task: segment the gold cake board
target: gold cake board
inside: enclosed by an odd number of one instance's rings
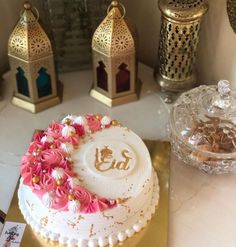
[[[115,246],[132,247],[167,247],[168,235],[168,226],[169,204],[169,177],[170,145],[168,142],[154,141],[150,141],[144,140],[150,152],[154,168],[157,172],[159,180],[160,190],[160,197],[158,207],[153,217],[146,227],[132,237],[128,239],[121,243],[119,243]],[[25,231],[21,243],[20,247],[43,247],[62,246],[57,243],[53,242],[46,242],[46,240],[35,234],[29,225],[26,225]],[[10,221],[22,223],[26,223],[22,215],[18,206],[18,199],[17,195],[18,187],[17,185],[10,207],[10,208],[6,217],[6,221]]]

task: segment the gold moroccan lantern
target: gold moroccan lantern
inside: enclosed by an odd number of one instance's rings
[[[25,2],[23,12],[22,10],[20,19],[9,39],[8,46],[8,52],[10,65],[11,69],[12,79],[15,85],[15,90],[12,103],[29,111],[35,113],[55,105],[61,102],[57,94],[57,87],[53,53],[50,40],[38,22],[39,15],[37,10],[33,8],[37,15],[36,17],[32,11],[32,8],[30,2]]]
[[[202,16],[206,13],[208,6],[205,0],[159,0],[159,7],[162,13],[160,37],[159,50],[159,61],[160,61],[158,77],[158,81],[163,91],[178,92],[192,88],[196,83],[195,63],[196,59],[196,53],[199,40],[199,33]]]
[[[111,5],[108,8],[108,13],[106,17],[99,26],[95,32],[92,41],[93,63],[94,84],[92,89],[90,95],[98,100],[111,107],[137,100],[136,89],[136,60],[135,41],[127,24],[124,19],[125,13],[125,9],[123,5],[117,1],[112,1]],[[123,10],[123,14],[121,13],[121,9]]]

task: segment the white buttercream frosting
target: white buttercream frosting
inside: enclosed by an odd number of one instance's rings
[[[69,211],[75,213],[77,213],[80,207],[80,202],[77,200],[71,200],[73,201],[69,201],[68,206]]]
[[[126,233],[122,232],[119,232],[117,235],[117,237],[120,242],[124,241],[127,237]]]
[[[79,116],[74,119],[74,123],[79,125],[83,125],[83,126],[87,124],[87,122],[86,118],[82,116]]]
[[[80,185],[80,182],[78,178],[76,177],[71,177],[66,180],[68,181],[71,188],[73,188]]]
[[[54,179],[58,180],[63,178],[64,174],[64,169],[59,167],[57,167],[53,169],[51,174]]]
[[[53,196],[51,192],[46,192],[42,197],[43,204],[48,208],[51,208],[53,201]]]
[[[102,237],[101,236],[98,240],[99,247],[105,247],[105,246],[109,244],[107,243],[109,243],[107,238]]]
[[[71,115],[68,115],[62,119],[61,123],[64,124],[66,123],[67,119],[71,120],[73,123],[74,121],[75,120],[77,116],[73,115],[69,114]]]
[[[104,116],[101,120],[101,124],[105,126],[110,124],[111,122],[111,118],[107,116]]]
[[[88,247],[97,247],[98,245],[97,240],[93,239],[90,239],[88,242]]]
[[[43,136],[41,139],[41,143],[45,144],[44,143],[46,142],[51,143],[55,140],[54,139],[52,136]]]
[[[74,148],[72,144],[70,143],[62,143],[60,147],[63,151],[69,154],[71,154],[73,152]]]
[[[126,229],[126,231],[125,231],[128,237],[132,237],[134,235],[135,231],[132,229]]]
[[[62,136],[64,137],[68,137],[76,133],[76,131],[74,127],[72,126],[67,125],[63,127],[62,132]]]
[[[116,236],[114,235],[109,235],[108,240],[108,241],[111,246],[115,245],[118,241]]]

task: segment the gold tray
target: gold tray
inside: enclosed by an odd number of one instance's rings
[[[160,185],[160,198],[158,208],[155,213],[155,214],[149,223],[144,229],[137,233],[132,237],[126,240],[122,243],[117,244],[116,246],[131,247],[167,247],[168,235],[168,225],[169,203],[169,172],[170,150],[170,145],[168,142],[152,141],[144,140],[150,152],[154,168],[157,171]],[[47,241],[34,233],[29,225],[26,225],[25,231],[21,243],[21,247],[42,247],[61,246],[57,243],[45,242]],[[19,209],[18,204],[18,199],[17,195],[18,187],[17,185],[10,207],[10,208],[6,217],[6,221],[11,221],[15,222],[26,223]]]

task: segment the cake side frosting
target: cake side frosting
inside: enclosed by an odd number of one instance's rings
[[[34,195],[27,186],[23,185],[22,182],[18,192],[19,204],[21,210],[27,223],[31,225],[35,232],[39,234],[46,239],[68,245],[70,247],[80,246],[85,247],[98,247],[109,245],[107,244],[113,245],[118,242],[122,242],[127,238],[132,237],[137,232],[147,225],[148,222],[154,213],[159,199],[159,188],[158,181],[155,171],[154,174],[154,182],[150,192],[147,197],[143,197],[143,204],[140,209],[131,210],[128,214],[129,206],[129,202],[124,203],[124,204],[103,213],[99,212],[94,214],[83,214],[79,213],[75,215],[68,211],[67,212],[63,211],[59,212],[53,209],[49,211],[40,204],[39,198]]]

